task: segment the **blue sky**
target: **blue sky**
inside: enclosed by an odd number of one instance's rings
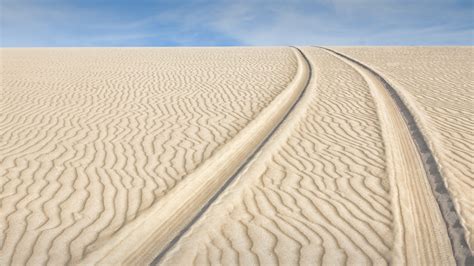
[[[211,1],[197,0],[185,1],[143,0],[129,1],[119,0],[113,1],[95,0],[0,0],[0,45],[5,47],[18,46],[36,47],[53,46],[216,46],[239,45],[474,45],[474,1],[436,0],[297,0]]]

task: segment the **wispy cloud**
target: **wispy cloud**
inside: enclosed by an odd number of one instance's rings
[[[412,1],[392,1],[388,0],[376,1],[371,0],[353,1],[340,0],[332,1],[323,0],[318,2],[310,1],[275,2],[272,6],[262,12],[260,6],[264,6],[262,2],[251,3],[245,2],[235,3],[227,9],[223,8],[219,16],[213,23],[214,27],[228,34],[232,34],[244,43],[251,44],[352,44],[473,44],[473,27],[472,4],[456,6],[448,1],[423,1],[416,3]],[[250,18],[250,21],[240,19],[241,17]]]
[[[409,1],[405,0],[303,0],[206,1],[202,0],[182,1],[149,0],[131,1],[120,0],[106,4],[89,0],[78,1],[40,0],[0,0],[1,19],[0,30],[0,41],[3,46],[113,46],[226,45],[288,45],[292,44],[309,45],[313,44],[324,45],[401,44],[473,44],[474,13],[472,1],[438,0]]]

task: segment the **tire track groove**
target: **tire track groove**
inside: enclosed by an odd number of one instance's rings
[[[386,177],[383,147],[374,104],[367,87],[353,69],[321,50],[312,48],[302,48],[311,65],[313,73],[308,90],[283,125],[262,150],[261,156],[223,193],[202,217],[160,262],[164,265],[181,265],[193,262],[230,265],[252,260],[254,253],[261,264],[312,265],[316,262],[330,265],[353,264],[388,264],[391,258],[392,220],[391,210],[387,204],[390,200]],[[224,256],[214,257],[201,251],[212,243]],[[362,126],[351,119],[353,115],[358,115],[366,121]],[[225,238],[236,239],[228,245],[219,244],[216,240]],[[242,223],[249,228],[248,234],[238,230]],[[252,242],[251,252],[240,243]],[[337,99],[344,104],[333,104]],[[233,257],[237,251],[239,260]],[[377,205],[378,201],[387,203]]]
[[[0,264],[77,264],[92,252],[109,244],[109,239],[130,227],[131,223],[138,220],[196,169],[217,152],[260,113],[290,82],[296,71],[296,62],[291,49],[285,48],[235,48],[101,48],[1,49],[3,63],[0,67],[0,213]]]
[[[412,139],[416,147],[423,165],[425,173],[431,187],[432,192],[441,212],[446,227],[454,257],[458,265],[469,265],[474,263],[473,256],[467,243],[465,232],[449,192],[446,186],[445,181],[439,170],[438,165],[424,137],[416,123],[415,119],[395,89],[379,74],[369,67],[356,60],[336,51],[322,47],[321,48],[337,56],[341,57],[366,70],[383,84],[383,88],[387,91],[395,103],[407,126]]]
[[[274,134],[279,127],[283,124],[285,120],[295,107],[303,96],[307,88],[310,79],[312,74],[311,68],[307,58],[301,50],[295,47],[293,47],[301,56],[304,60],[307,65],[309,73],[308,74],[307,80],[303,86],[303,88],[297,98],[279,122],[274,126],[272,130],[265,138],[255,149],[253,153],[246,159],[233,175],[229,177],[219,190],[213,195],[199,211],[189,223],[178,233],[154,259],[149,265],[157,265],[160,261],[167,253],[183,236],[202,216],[208,209],[219,197],[228,187],[248,166],[256,157],[256,156],[262,148]]]
[[[155,204],[146,214],[141,214],[140,220],[130,225],[127,230],[122,230],[121,234],[113,236],[113,239],[108,239],[108,245],[89,253],[83,261],[85,263],[123,263],[132,264],[149,262],[172,241],[175,236],[191,221],[211,196],[215,195],[236,171],[247,161],[249,156],[257,154],[260,146],[288,114],[291,109],[295,106],[295,102],[300,99],[309,77],[309,68],[302,54],[294,48],[293,52],[298,62],[297,72],[291,83],[253,120],[232,139],[182,181],[160,201]]]

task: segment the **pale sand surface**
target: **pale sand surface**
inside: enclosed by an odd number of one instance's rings
[[[350,264],[365,265],[373,263],[377,265],[386,264],[445,265],[454,263],[449,241],[440,212],[433,197],[418,154],[406,126],[397,109],[384,89],[367,74],[337,57],[317,48],[305,48],[304,52],[313,66],[313,76],[305,99],[291,118],[263,150],[259,157],[239,179],[187,233],[162,260],[163,264],[173,264],[271,265]]]
[[[386,171],[383,142],[374,102],[364,81],[355,70],[322,50],[303,49],[312,64],[313,75],[304,103],[300,107],[299,114],[294,116],[259,157],[265,162],[250,168],[190,232],[164,260],[165,264],[213,263],[230,265],[234,264],[291,265],[317,263],[352,263],[383,262],[389,258],[393,240],[393,214],[390,206],[389,181]]]
[[[174,243],[172,239],[182,231],[186,225],[193,223],[193,218],[204,210],[201,209],[218,193],[225,188],[225,184],[234,177],[233,173],[237,172],[245,162],[249,161],[255,152],[273,132],[276,125],[283,119],[285,115],[298,100],[309,78],[309,67],[305,62],[301,54],[294,49],[293,50],[298,62],[298,70],[292,82],[260,112],[256,118],[252,121],[218,151],[201,165],[172,191],[140,217],[112,237],[105,246],[92,251],[82,262],[87,263],[113,264],[120,263],[128,265],[145,264],[152,260],[170,244]]]
[[[463,224],[467,230],[468,241],[472,250],[474,246],[474,150],[474,47],[392,47],[348,48],[336,48],[336,50],[369,65],[383,74],[385,78],[392,82],[406,100],[424,133],[439,164],[449,190],[455,202],[457,209],[461,216]]]
[[[147,265],[152,262],[167,265],[253,265],[376,264],[453,265],[456,259],[449,233],[431,186],[425,157],[400,106],[377,76],[362,66],[328,50],[305,47],[300,50],[293,48],[247,48],[1,49],[0,146],[0,245],[0,264],[60,265],[67,264]],[[467,228],[472,186],[472,106],[472,63],[461,58],[472,56],[472,48],[336,48],[372,67],[392,84],[409,108],[430,144]],[[469,183],[456,192],[452,182]]]
[[[1,264],[47,263],[58,264],[79,260],[98,247],[166,195],[175,185],[238,133],[292,80],[296,70],[296,60],[290,48],[164,49],[2,49],[0,124],[1,132],[0,154],[1,196]]]

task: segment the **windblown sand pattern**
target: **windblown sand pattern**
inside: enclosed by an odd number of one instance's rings
[[[441,170],[446,180],[448,188],[455,202],[463,223],[466,228],[471,249],[474,247],[474,163],[473,159],[474,143],[474,49],[470,47],[421,47],[377,48],[338,48],[337,50],[370,65],[381,72],[388,80],[395,84],[408,103],[411,103],[412,112],[418,119],[418,123],[426,136],[438,162],[441,166]]]
[[[0,265],[61,265],[67,264],[132,265],[238,265],[368,265],[446,265],[474,263],[453,203],[461,214],[463,224],[469,231],[472,224],[472,149],[474,145],[472,122],[472,63],[460,58],[472,56],[472,48],[339,48],[335,50],[314,47],[296,48],[277,48],[1,49],[0,148],[0,245]],[[453,199],[434,185],[433,169],[439,169],[438,180],[445,178]],[[451,214],[440,202],[441,195],[450,202]]]
[[[292,80],[296,70],[295,58],[290,48],[141,49],[2,49],[0,124],[1,240],[2,264],[62,264],[73,261],[77,262],[88,253],[93,245],[95,249],[150,207],[245,126]]]
[[[352,67],[326,52],[315,49],[303,49],[313,65],[313,79],[309,86],[305,110],[299,111],[301,115],[290,118],[299,122],[289,122],[269,146],[269,150],[263,151],[261,158],[265,163],[255,163],[228,192],[182,240],[164,260],[163,264],[222,264],[261,265],[358,264],[387,264],[391,262],[406,262],[409,251],[394,252],[395,246],[404,245],[397,235],[403,226],[394,217],[390,182],[386,167],[384,144],[376,107],[366,80]],[[425,251],[440,252],[450,254],[446,236],[442,241],[448,248],[428,247],[434,243],[429,237],[422,240],[429,242]],[[424,262],[447,264],[453,260],[443,255]],[[435,202],[416,201],[426,208],[437,208]],[[439,212],[435,212],[431,217],[442,227],[442,222]],[[425,218],[426,226],[430,227],[430,218]],[[429,186],[425,186],[425,192],[430,193]],[[417,253],[421,257],[428,255]]]

